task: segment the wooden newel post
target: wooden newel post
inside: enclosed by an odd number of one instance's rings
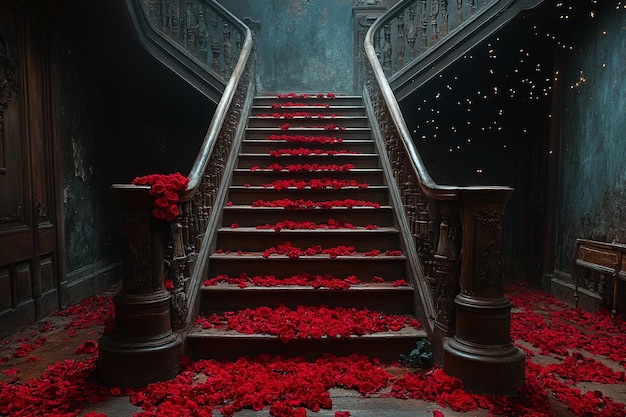
[[[170,312],[171,295],[165,288],[164,254],[166,237],[170,227],[169,223],[162,220],[155,220],[152,215],[153,197],[149,195],[149,186],[120,185],[112,187],[121,200],[125,245],[123,288],[114,298],[115,312],[115,326],[112,332],[101,337],[99,343],[99,356],[98,371],[102,381],[113,386],[128,387],[143,386],[153,382],[171,379],[177,374],[182,352],[182,343],[179,335],[172,332]]]
[[[468,189],[461,194],[462,204],[462,224],[461,285],[460,292],[455,299],[456,323],[454,337],[448,338],[444,343],[443,369],[449,374],[461,378],[467,391],[496,394],[515,394],[525,379],[525,354],[511,343],[510,333],[511,303],[504,296],[502,281],[502,233],[504,208],[512,189],[495,187],[485,189]]]

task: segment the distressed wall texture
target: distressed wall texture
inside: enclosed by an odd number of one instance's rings
[[[352,8],[354,0],[219,0],[222,5],[242,20],[248,17],[259,24],[256,37],[258,64],[257,68],[259,92],[271,93],[276,92],[324,92],[329,91],[341,93],[353,92],[353,59],[354,43]]]
[[[117,268],[121,260],[122,231],[119,202],[109,187],[115,183],[130,183],[134,177],[155,173],[171,173],[177,171],[188,175],[214,111],[214,106],[152,58],[133,40],[130,28],[122,23],[111,26],[110,22],[124,22],[125,11],[123,2],[79,3],[72,0],[59,0],[60,9],[67,23],[64,34],[62,53],[58,58],[60,69],[59,100],[60,104],[59,137],[61,143],[62,161],[65,250],[66,271],[70,302],[74,302],[109,285],[113,277],[102,282],[100,277]],[[83,19],[90,14],[96,15],[98,19]]]
[[[626,243],[626,19],[626,11],[610,9],[580,31],[574,45],[579,49],[578,58],[567,63],[562,74],[563,106],[560,117],[561,131],[560,184],[558,197],[557,240],[556,269],[571,273],[575,239],[582,238],[611,242]]]

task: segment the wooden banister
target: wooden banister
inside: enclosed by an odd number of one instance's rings
[[[125,250],[123,288],[114,298],[116,314],[115,329],[100,339],[99,373],[103,381],[115,386],[141,386],[153,382],[172,378],[176,375],[182,354],[182,337],[197,309],[198,289],[207,267],[207,255],[212,235],[206,231],[216,229],[218,212],[212,209],[224,200],[226,194],[225,173],[230,172],[237,152],[231,152],[242,138],[246,119],[254,95],[255,63],[253,40],[251,30],[216,2],[211,0],[197,0],[192,2],[184,2],[187,12],[211,13],[228,22],[224,27],[224,42],[213,42],[213,56],[217,59],[220,46],[224,57],[221,73],[228,79],[195,161],[188,174],[189,182],[187,189],[179,193],[180,215],[170,222],[153,219],[152,212],[154,199],[149,193],[151,187],[127,184],[116,184],[111,187],[120,200],[123,214]],[[129,0],[137,22],[144,22],[135,29],[147,31],[154,37],[154,28],[145,26],[157,2],[151,1]],[[244,35],[236,64],[232,69],[229,56],[232,52],[227,26],[234,28]],[[184,40],[190,45],[190,37],[160,40],[172,46]],[[218,62],[209,70],[205,64],[197,64],[205,71],[217,71],[220,67]],[[197,83],[198,78],[194,67],[190,82]],[[165,290],[166,278],[174,284],[171,290]],[[161,35],[174,36],[163,29]],[[186,73],[182,69],[178,74],[185,78]],[[141,19],[137,18],[137,13],[145,13]]]
[[[480,186],[466,187],[437,184],[430,175],[414,144],[386,75],[383,63],[374,43],[389,22],[417,2],[401,1],[371,26],[365,39],[366,66],[365,70],[364,95],[371,119],[378,122],[373,131],[382,151],[387,154],[393,180],[399,191],[396,204],[404,208],[405,219],[401,219],[405,234],[411,237],[405,240],[412,268],[413,283],[417,290],[418,312],[430,336],[434,351],[446,372],[462,379],[467,390],[489,393],[512,394],[524,383],[525,358],[523,352],[512,345],[510,338],[510,304],[503,294],[501,270],[502,258],[502,228],[505,204],[513,190],[505,186]]]

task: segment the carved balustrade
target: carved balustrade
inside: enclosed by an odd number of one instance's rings
[[[467,187],[437,184],[430,176],[414,144],[386,75],[398,63],[398,55],[388,52],[398,38],[388,22],[394,18],[396,27],[409,28],[403,42],[408,38],[422,46],[424,34],[432,39],[429,30],[441,27],[441,16],[428,28],[425,11],[433,12],[436,8],[418,8],[414,3],[427,4],[423,2],[400,2],[410,19],[397,19],[397,8],[393,8],[372,25],[365,39],[366,64],[363,94],[371,120],[377,120],[372,131],[391,171],[388,181],[395,182],[398,192],[392,199],[397,207],[404,207],[404,214],[398,221],[403,232],[412,283],[415,287],[418,313],[433,345],[433,350],[445,371],[462,379],[469,390],[504,394],[514,393],[524,380],[525,354],[512,345],[510,338],[510,302],[504,297],[501,272],[502,250],[502,233],[504,208],[513,189],[499,186]],[[418,36],[413,36],[411,20],[422,15]],[[410,54],[417,49],[411,42],[406,50]]]
[[[141,6],[150,23],[165,36],[203,64],[207,70],[211,70],[225,80],[230,77],[233,67],[233,61],[240,53],[245,36],[245,31],[239,26],[233,23],[229,16],[206,0],[141,0]]]
[[[195,161],[188,176],[189,184],[186,191],[180,193],[180,215],[172,221],[157,220],[152,217],[153,199],[149,193],[151,187],[126,184],[113,184],[113,191],[118,195],[122,207],[125,237],[125,270],[122,290],[114,299],[116,313],[115,331],[100,338],[100,378],[114,386],[138,386],[175,376],[182,353],[182,335],[197,310],[197,294],[207,267],[206,248],[211,245],[212,234],[206,232],[216,228],[218,213],[214,208],[225,200],[224,174],[228,172],[235,160],[237,141],[242,139],[246,117],[254,94],[255,64],[252,33],[248,28],[214,1],[201,1],[180,3],[176,0],[141,2],[153,20],[157,18],[163,31],[198,57],[205,56],[200,53],[208,44],[212,47],[211,65],[221,62],[220,72],[229,78]],[[221,27],[223,37],[212,37],[204,32],[204,23],[213,28]],[[231,70],[230,55],[237,51],[236,65]],[[165,289],[166,278],[172,281],[173,289]],[[241,37],[232,48],[230,36]]]
[[[386,76],[389,78],[400,72],[411,63],[418,60],[448,35],[460,29],[477,14],[499,0],[414,0],[399,2],[385,17],[385,21],[373,35],[373,45],[377,56]]]

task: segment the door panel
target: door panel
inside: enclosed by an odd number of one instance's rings
[[[58,307],[58,288],[57,233],[54,214],[57,199],[55,189],[53,113],[54,109],[51,71],[53,67],[50,55],[49,36],[34,15],[20,6],[17,2],[1,1],[0,6],[0,289],[0,338]]]
[[[4,312],[8,310],[12,307],[11,280],[10,274],[8,268],[0,268],[0,315]]]

